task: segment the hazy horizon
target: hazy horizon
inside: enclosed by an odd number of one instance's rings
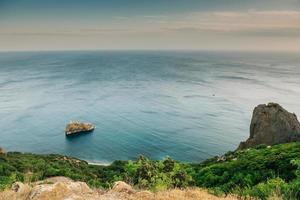
[[[0,51],[30,51],[85,50],[211,50],[244,51],[300,51],[300,0],[268,0],[254,1],[246,0],[242,2],[237,0],[229,0],[225,2],[221,0],[204,1],[200,0],[189,0],[185,1],[175,0],[147,1],[129,0],[123,1],[119,0],[103,1],[90,0],[84,1],[72,0],[62,0],[58,2],[46,0],[42,1],[34,0],[12,1],[0,0]]]
[[[274,53],[279,52],[286,53],[298,53],[300,50],[296,49],[244,49],[231,49],[227,48],[221,49],[222,48],[217,49],[195,48],[194,49],[190,48],[189,49],[185,48],[168,48],[170,49],[164,48],[127,48],[123,47],[125,48],[97,48],[91,49],[93,48],[75,49],[68,48],[46,49],[10,49],[12,50],[6,49],[0,49],[0,52],[4,53],[7,52],[53,52],[60,52],[58,51],[67,52],[74,52],[79,51],[86,52],[91,51],[89,52],[100,51],[150,51],[148,52],[155,51],[160,51],[173,52],[171,51],[177,52],[175,51],[182,52],[233,52],[240,52],[251,53],[251,52],[255,53],[264,52],[269,53],[267,52]]]

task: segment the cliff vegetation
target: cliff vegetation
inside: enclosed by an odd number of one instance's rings
[[[300,142],[296,142],[271,146],[261,145],[251,148],[243,150],[238,150],[226,153],[224,156],[212,158],[201,163],[180,163],[168,157],[163,160],[158,161],[149,159],[143,156],[134,161],[116,161],[108,166],[102,166],[90,165],[84,161],[69,157],[58,155],[39,155],[28,153],[9,152],[0,154],[0,186],[1,190],[11,187],[14,182],[19,181],[26,183],[36,182],[50,177],[61,176],[68,177],[73,180],[86,182],[91,188],[111,188],[116,181],[123,181],[131,185],[137,189],[145,189],[153,191],[160,191],[175,188],[198,187],[205,188],[217,195],[221,195],[234,194],[241,197],[254,197],[260,199],[267,199],[273,196],[279,197],[283,199],[300,199]]]

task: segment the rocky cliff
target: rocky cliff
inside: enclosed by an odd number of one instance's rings
[[[245,142],[241,142],[238,149],[243,149],[255,146],[260,144],[271,145],[292,142],[300,140],[300,125],[295,114],[289,112],[283,108],[279,104],[273,103],[263,104],[259,105],[254,109],[252,118],[250,126],[250,136]]]

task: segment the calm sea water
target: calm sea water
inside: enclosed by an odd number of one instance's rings
[[[235,149],[241,140],[245,140],[249,134],[249,126],[253,108],[258,104],[273,101],[281,104],[290,111],[300,115],[300,54],[215,52],[199,52],[111,51],[94,52],[37,52],[0,53],[0,145],[9,151],[21,151],[39,153],[59,153],[78,157],[92,162],[107,163],[117,159],[134,159],[140,154],[144,154],[154,159],[160,159],[168,155],[178,160],[187,161],[199,161]],[[79,120],[94,123],[98,128],[92,133],[66,139],[64,133],[65,125],[71,120]]]

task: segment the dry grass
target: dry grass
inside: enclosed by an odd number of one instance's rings
[[[53,177],[45,180],[36,182],[29,184],[25,184],[18,182],[13,185],[12,189],[10,189],[0,192],[0,200],[74,200],[203,200],[237,200],[237,198],[233,196],[222,197],[218,197],[208,193],[206,190],[197,188],[176,189],[161,191],[153,193],[148,191],[139,191],[135,190],[129,185],[120,181],[115,183],[115,185],[108,191],[90,189],[87,184],[82,182],[77,182],[65,177]]]
[[[146,191],[141,191],[130,194],[126,193],[119,193],[110,191],[103,193],[103,192],[83,193],[74,195],[74,193],[70,193],[63,185],[59,184],[55,189],[50,192],[45,192],[41,195],[40,195],[38,199],[34,198],[32,199],[37,200],[45,200],[49,199],[54,200],[63,200],[74,197],[78,200],[236,200],[238,199],[232,196],[223,197],[219,197],[209,194],[206,190],[198,189],[187,189],[183,190],[177,189],[170,190],[153,193]],[[0,200],[31,200],[30,195],[31,189],[17,193],[10,190],[5,191],[0,193]]]
[[[238,199],[232,196],[222,197],[218,197],[208,193],[206,190],[200,189],[186,189],[182,190],[178,189],[175,189],[171,190],[163,191],[155,193],[145,192],[138,192],[132,195],[129,199],[132,200],[235,200]]]
[[[11,190],[6,190],[2,192],[0,192],[0,200],[27,200],[31,190],[29,187],[25,190],[21,191],[17,193]]]

